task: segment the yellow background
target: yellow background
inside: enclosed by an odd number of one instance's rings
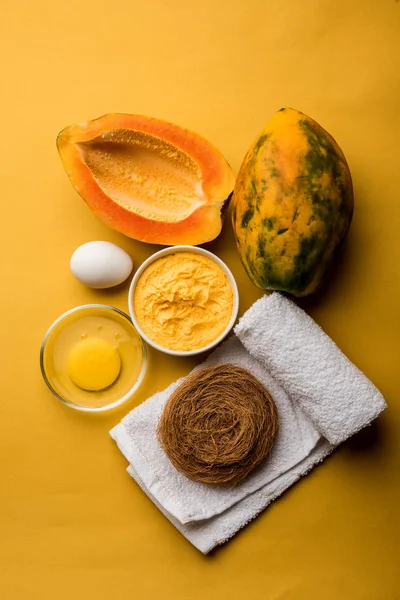
[[[399,434],[400,202],[400,3],[393,0],[144,0],[67,0],[2,0],[0,11],[1,89],[1,255],[0,538],[0,596],[2,600],[140,598],[231,600],[395,600],[400,598],[398,575],[400,438]],[[158,511],[125,472],[126,463],[107,433],[130,408],[190,369],[197,360],[174,359],[151,351],[149,374],[139,394],[120,411],[100,417],[82,415],[63,406],[50,394],[40,376],[38,356],[41,339],[50,323],[66,309],[88,302],[105,302],[127,311],[126,286],[111,291],[91,291],[79,285],[69,272],[69,257],[78,244],[97,239],[115,241],[131,253],[136,267],[156,249],[120,236],[99,223],[74,191],[63,170],[54,145],[57,132],[67,125],[115,111],[147,114],[170,120],[200,132],[220,148],[237,171],[246,150],[270,116],[282,106],[293,106],[312,116],[335,136],[348,158],[355,184],[356,211],[344,254],[324,291],[301,304],[384,393],[390,408],[374,427],[346,444],[219,551],[206,558],[190,545]],[[228,262],[238,280],[242,314],[260,294],[247,279],[235,250],[228,221],[221,237],[208,247]]]

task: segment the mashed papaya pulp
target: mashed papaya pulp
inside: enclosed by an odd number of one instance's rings
[[[232,315],[234,300],[233,291],[225,271],[213,260],[200,254],[189,252],[178,252],[160,258],[148,266],[140,277],[135,288],[133,301],[136,318],[144,333],[159,346],[176,351],[186,351],[197,350],[210,344],[222,334],[228,325]]]

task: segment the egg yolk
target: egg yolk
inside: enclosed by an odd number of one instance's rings
[[[69,376],[76,385],[85,390],[92,391],[98,391],[108,387],[117,379],[121,369],[121,361],[119,353],[110,343],[103,339],[99,338],[88,338],[77,343],[72,349],[68,358],[68,368]]]

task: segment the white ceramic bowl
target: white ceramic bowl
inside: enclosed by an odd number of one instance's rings
[[[218,345],[226,336],[232,328],[236,320],[239,307],[239,297],[237,285],[232,273],[224,262],[211,252],[195,246],[187,246],[182,245],[169,247],[157,252],[146,260],[142,264],[136,272],[129,289],[128,302],[130,315],[134,325],[142,338],[150,345],[154,348],[170,355],[181,356],[193,356],[207,351]],[[139,279],[148,266],[160,258],[167,255],[179,253],[182,252],[188,252],[202,255],[214,261],[225,273],[232,288],[234,299],[231,318],[227,326],[221,335],[216,338],[213,342],[203,347],[194,350],[184,351],[171,350],[160,345],[146,335],[139,324],[135,313],[133,300],[136,286]]]

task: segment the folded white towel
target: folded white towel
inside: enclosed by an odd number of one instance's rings
[[[173,524],[200,550],[205,553],[227,540],[293,483],[331,452],[336,445],[372,421],[386,406],[383,397],[362,373],[349,361],[306,313],[280,294],[275,293],[258,300],[243,317],[235,329],[236,334],[210,356],[206,364],[229,362],[240,365],[252,372],[271,392],[277,405],[280,422],[280,430],[272,452],[268,460],[238,486],[231,488],[209,486],[189,480],[174,468],[157,442],[156,428],[159,417],[169,396],[182,380],[176,382],[132,411],[110,433],[129,462],[128,472]]]
[[[386,406],[384,399],[377,389],[366,377],[338,348],[334,343],[306,313],[291,301],[279,294],[275,293],[260,299],[246,312],[235,329],[236,334],[249,352],[269,370],[271,374],[300,406],[304,412],[312,421],[320,432],[330,443],[337,445],[367,425],[381,413]]]
[[[155,500],[183,524],[208,519],[222,512],[248,495],[274,479],[305,458],[315,446],[321,437],[319,433],[297,405],[270,375],[257,360],[248,353],[237,337],[233,336],[208,358],[205,364],[215,364],[227,362],[239,365],[250,371],[270,390],[278,409],[280,429],[269,459],[241,483],[233,488],[207,485],[190,480],[175,469],[158,443],[156,437],[156,429],[159,418],[167,400],[180,381],[173,384],[163,392],[156,394],[130,413],[112,433],[120,448],[134,468],[143,483],[151,492]]]

